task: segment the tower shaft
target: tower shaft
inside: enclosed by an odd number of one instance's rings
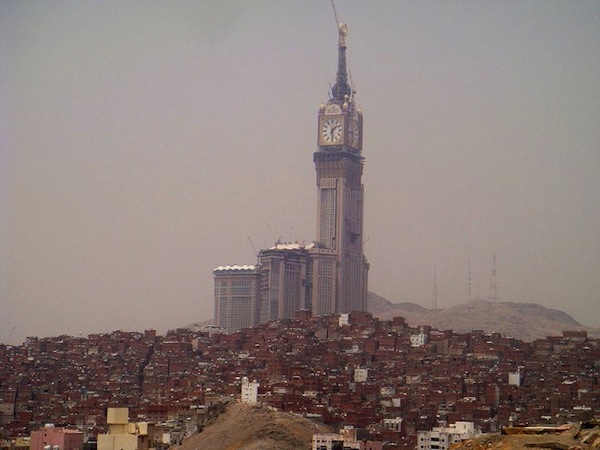
[[[339,23],[338,65],[336,79],[329,102],[320,108],[318,116],[318,150],[314,154],[318,195],[317,208],[317,246],[313,250],[312,307],[314,315],[322,315],[337,312],[365,311],[367,306],[367,280],[368,266],[363,254],[363,219],[364,189],[362,183],[363,164],[362,149],[362,113],[354,103],[352,90],[347,81],[346,62],[346,26]]]

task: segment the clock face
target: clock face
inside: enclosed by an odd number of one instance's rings
[[[349,128],[348,132],[349,140],[350,144],[355,147],[358,147],[359,141],[359,129],[358,122],[354,120],[351,120],[349,124]]]
[[[333,117],[323,119],[321,126],[320,134],[322,143],[330,144],[341,143],[343,134],[343,126],[342,122],[339,118]]]

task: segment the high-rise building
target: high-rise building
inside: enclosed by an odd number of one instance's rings
[[[346,62],[346,24],[339,23],[337,76],[327,103],[318,110],[317,150],[313,155],[316,171],[317,197],[317,240],[307,245],[277,243],[274,247],[259,252],[256,266],[221,266],[213,271],[215,283],[215,325],[232,330],[272,320],[292,317],[297,310],[310,309],[314,316],[367,310],[367,282],[369,266],[363,253],[363,231],[364,189],[362,183],[363,159],[363,116],[354,99],[354,92],[348,81]]]
[[[260,301],[259,320],[262,323],[273,320],[293,317],[296,311],[303,309],[310,309],[307,299],[308,289],[306,281],[308,268],[310,264],[307,248],[298,244],[279,244],[259,252]]]
[[[217,267],[213,270],[214,282],[214,324],[231,331],[236,331],[256,325],[258,308],[258,272],[254,265],[230,265]]]
[[[364,191],[362,183],[363,159],[362,153],[363,119],[362,113],[354,101],[354,92],[348,81],[346,62],[346,26],[340,22],[339,31],[337,76],[328,103],[320,107],[318,114],[318,149],[314,154],[318,194],[317,213],[317,246],[313,251],[312,310],[319,315],[337,312],[366,311],[368,265],[363,253],[363,227]]]

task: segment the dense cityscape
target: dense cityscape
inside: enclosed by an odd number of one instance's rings
[[[452,442],[509,429],[540,427],[556,430],[559,425],[600,421],[600,340],[581,330],[568,330],[528,342],[497,333],[475,330],[461,332],[408,322],[403,316],[384,321],[367,311],[369,264],[364,252],[363,115],[346,65],[346,25],[336,20],[338,34],[336,75],[325,102],[318,107],[316,151],[312,155],[316,173],[317,222],[316,239],[305,244],[277,242],[273,247],[257,251],[253,264],[217,266],[214,270],[214,325],[182,327],[162,335],[152,328],[142,332],[120,330],[83,336],[29,337],[20,345],[0,344],[0,450],[144,450],[181,444],[210,425],[233,403],[289,413],[330,427],[340,433],[314,433],[314,450],[358,449],[369,450],[447,449]],[[488,301],[498,302],[495,255]],[[435,277],[432,310],[437,310],[437,281]],[[60,446],[47,436],[61,434]],[[471,275],[469,262],[468,296],[471,300]],[[76,437],[82,439],[66,444],[65,436]],[[117,443],[120,435],[134,438]]]
[[[315,419],[338,428],[346,426],[367,430],[371,439],[384,442],[391,448],[415,448],[417,432],[468,420],[485,434],[510,425],[556,424],[600,418],[600,341],[579,330],[528,343],[496,334],[474,331],[463,334],[407,325],[401,316],[385,322],[366,312],[316,317],[303,310],[294,317],[227,334],[205,330],[178,329],[161,336],[150,330],[143,333],[122,331],[78,337],[31,338],[19,346],[0,345],[0,422],[4,448],[11,446],[10,440],[28,434],[48,422],[80,429],[90,441],[106,429],[107,407],[128,407],[134,420],[169,424],[175,441],[197,431],[210,407],[238,398],[243,377],[259,382],[258,400],[262,404]]]

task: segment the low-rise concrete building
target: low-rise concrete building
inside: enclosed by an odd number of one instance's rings
[[[108,408],[107,413],[107,424],[109,428],[109,434],[98,434],[98,450],[145,450],[151,447],[150,436],[154,435],[153,425],[146,422],[133,423],[128,421],[128,408]]]
[[[458,421],[448,427],[433,427],[431,431],[422,431],[418,432],[417,443],[417,450],[448,450],[451,445],[466,439],[470,439],[481,435],[480,431],[476,429],[473,422]]]
[[[257,404],[259,383],[255,382],[250,382],[247,377],[243,377],[242,381],[241,392],[241,402],[249,405],[253,405]]]
[[[48,424],[40,429],[31,433],[30,448],[32,450],[42,450],[51,448],[53,450],[81,450],[83,446],[83,439],[84,435],[81,431],[72,430]]]

